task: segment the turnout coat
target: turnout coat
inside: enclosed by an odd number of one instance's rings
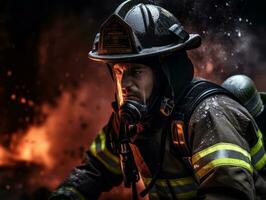
[[[149,199],[184,199],[225,200],[244,199],[253,200],[266,199],[266,187],[265,170],[266,156],[263,144],[262,136],[254,120],[245,108],[235,101],[224,95],[214,95],[205,99],[197,106],[192,115],[189,122],[187,131],[183,133],[187,139],[187,145],[192,154],[186,158],[187,162],[184,158],[178,151],[178,145],[182,145],[173,141],[173,119],[163,119],[159,117],[148,127],[136,135],[132,140],[131,146],[136,164],[140,173],[141,178],[145,185],[150,182],[157,168],[160,159],[161,145],[164,149],[164,153],[161,173],[149,193]],[[119,121],[117,115],[113,113],[107,125],[102,128],[86,153],[86,157],[81,165],[77,166],[65,180],[61,184],[53,194],[51,198],[53,200],[61,199],[82,200],[88,200],[97,199],[102,192],[110,190],[113,187],[121,184],[122,180],[119,157],[114,150],[115,142],[119,127]],[[165,145],[162,145],[162,134],[166,134],[166,140]]]

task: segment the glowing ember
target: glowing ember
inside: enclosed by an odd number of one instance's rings
[[[12,99],[10,100],[15,100],[16,99],[16,95],[14,94],[12,94],[10,98]]]
[[[212,63],[211,62],[207,62],[206,68],[206,72],[209,74],[213,72],[214,67]]]
[[[12,76],[12,71],[10,70],[7,71],[7,76]]]
[[[29,100],[28,103],[29,106],[34,106],[34,102],[31,100]]]
[[[20,103],[23,104],[25,104],[27,102],[26,98],[22,97],[20,99]]]

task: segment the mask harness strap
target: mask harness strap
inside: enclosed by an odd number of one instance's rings
[[[132,199],[134,200],[138,200],[138,195],[136,185],[140,178],[139,174],[130,145],[131,141],[130,139],[132,131],[131,129],[139,122],[142,116],[142,113],[146,111],[146,107],[142,105],[135,101],[129,100],[125,102],[124,102],[119,111],[120,116],[121,120],[119,136],[119,151],[121,167],[123,176],[124,182],[125,187],[129,188],[130,186],[132,189]]]
[[[130,186],[132,189],[132,199],[134,200],[138,200],[138,196],[136,186],[136,184],[140,178],[138,170],[135,163],[132,151],[130,147],[130,142],[128,134],[129,132],[129,127],[126,123],[122,122],[121,123],[119,138],[119,151],[121,163],[121,166],[123,177],[125,187],[129,188]]]
[[[121,162],[121,166],[124,182],[125,187],[132,187],[132,196],[133,200],[138,200],[138,193],[136,188],[136,184],[140,178],[139,174],[134,158],[130,144],[131,143],[130,138],[132,135],[132,125],[136,124],[141,118],[141,113],[145,113],[145,108],[136,102],[130,101],[125,103],[120,110],[121,122],[120,126],[119,139],[119,153]],[[151,181],[148,185],[140,194],[140,196],[145,197],[154,185],[159,176],[162,169],[162,165],[164,157],[166,140],[167,134],[162,134],[161,137],[160,153],[159,158],[157,169]]]

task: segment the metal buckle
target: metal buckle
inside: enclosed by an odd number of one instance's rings
[[[166,116],[170,116],[173,110],[174,106],[174,101],[172,99],[164,97],[164,98],[161,103],[160,110],[161,113]]]

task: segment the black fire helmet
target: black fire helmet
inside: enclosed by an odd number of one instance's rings
[[[98,34],[97,32],[94,42],[93,48],[89,53],[89,58],[93,60],[107,63],[128,62],[133,62],[140,59],[144,59],[156,56],[167,55],[179,50],[187,50],[197,48],[201,43],[201,37],[197,34],[188,34],[184,29],[176,17],[168,11],[161,7],[152,4],[148,1],[132,0],[128,0],[121,4],[116,10],[102,25]]]

